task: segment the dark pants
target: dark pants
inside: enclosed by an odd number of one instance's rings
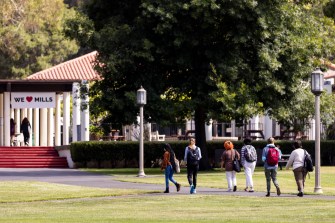
[[[199,168],[199,164],[197,165],[187,165],[187,176],[189,184],[189,185],[193,185],[194,187],[195,188],[196,188],[197,182],[197,175]]]
[[[27,143],[29,143],[30,133],[28,132],[23,131],[25,132],[23,132],[24,141],[25,145]]]

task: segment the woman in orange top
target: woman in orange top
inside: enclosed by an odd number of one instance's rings
[[[175,161],[174,160],[175,154],[170,145],[165,143],[164,148],[165,153],[164,151],[163,159],[162,163],[161,170],[165,170],[165,177],[166,191],[165,189],[164,193],[169,193],[169,181],[173,182],[175,184],[177,191],[177,193],[180,189],[180,187],[181,185],[174,180],[173,175],[174,172],[176,167],[175,165]]]

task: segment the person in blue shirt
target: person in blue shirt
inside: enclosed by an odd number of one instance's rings
[[[277,180],[277,176],[278,162],[274,165],[271,165],[267,162],[271,162],[268,160],[268,156],[269,148],[273,148],[278,151],[277,156],[279,157],[276,157],[278,160],[281,159],[281,154],[280,150],[276,147],[274,143],[275,141],[273,137],[271,137],[267,140],[268,144],[264,147],[262,154],[262,160],[264,163],[264,170],[266,179],[267,187],[267,192],[266,196],[268,197],[270,196],[271,184],[271,178],[275,186],[277,191],[277,195],[280,196],[281,193],[279,185]]]

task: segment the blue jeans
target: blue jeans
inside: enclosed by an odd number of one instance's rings
[[[265,169],[265,174],[267,185],[267,192],[270,192],[271,186],[271,178],[273,182],[276,187],[279,187],[279,185],[277,181],[277,168],[273,168],[275,169]]]
[[[173,165],[168,165],[165,170],[165,178],[166,188],[169,188],[169,180],[175,184],[176,186],[176,182],[173,178],[173,174],[174,172],[172,166]]]

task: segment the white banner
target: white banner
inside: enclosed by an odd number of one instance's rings
[[[55,92],[12,92],[11,95],[11,108],[54,108],[56,104],[55,102],[56,98],[56,96]]]

